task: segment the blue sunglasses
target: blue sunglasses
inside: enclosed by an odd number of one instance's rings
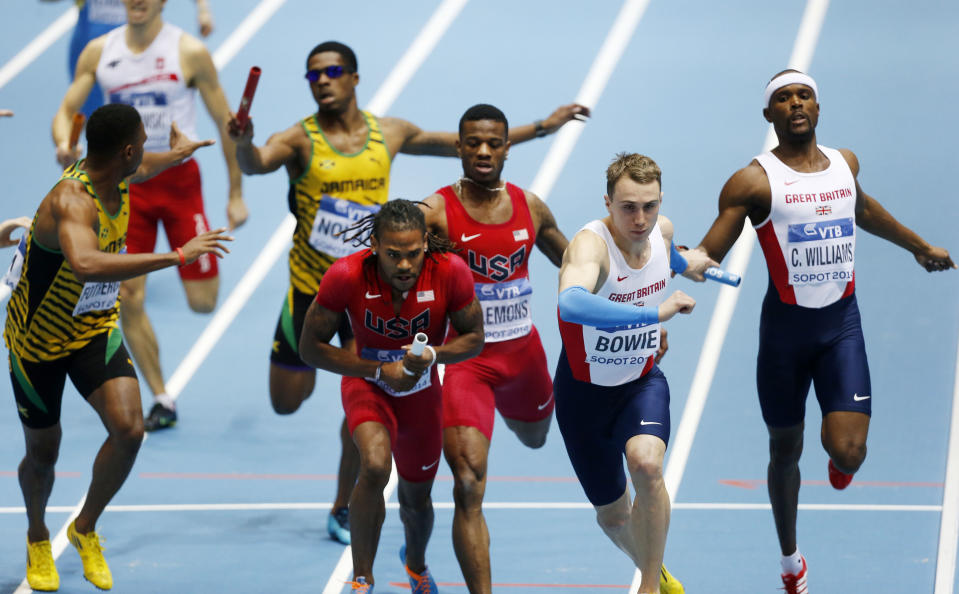
[[[322,74],[324,74],[331,79],[336,79],[342,76],[347,71],[343,66],[337,65],[333,65],[320,69],[311,69],[305,74],[305,78],[311,83],[317,82]]]

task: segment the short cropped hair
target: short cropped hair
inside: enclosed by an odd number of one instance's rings
[[[86,127],[86,137],[88,153],[100,156],[110,156],[119,151],[126,145],[134,142],[141,123],[141,117],[135,108],[125,104],[107,104],[95,110],[88,120]]]
[[[607,169],[607,193],[612,199],[613,189],[618,180],[625,175],[637,183],[644,184],[656,181],[662,188],[661,169],[650,157],[636,153],[624,153],[618,153]]]
[[[489,104],[476,104],[466,110],[459,122],[458,132],[461,137],[464,129],[464,124],[471,121],[490,120],[503,123],[506,131],[506,138],[508,141],[508,133],[509,127],[507,119],[505,115],[501,110],[494,106]]]
[[[326,41],[314,47],[310,52],[306,60],[307,68],[309,68],[309,61],[314,55],[325,52],[337,52],[342,58],[347,70],[352,73],[358,72],[358,64],[356,56],[352,49],[343,43],[335,41]]]

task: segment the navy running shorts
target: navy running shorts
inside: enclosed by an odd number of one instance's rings
[[[767,291],[762,308],[757,366],[757,388],[764,421],[768,426],[780,428],[796,426],[804,421],[806,399],[812,382],[823,415],[841,410],[871,414],[872,393],[860,315],[855,294],[822,308],[815,309],[781,303],[775,290]]]
[[[667,443],[670,435],[669,388],[664,375],[656,365],[644,376],[620,386],[601,386],[577,380],[573,377],[564,348],[560,355],[554,379],[554,393],[556,405],[556,418],[572,465],[589,501],[595,506],[609,505],[622,496],[626,489],[627,477],[624,468],[625,445],[629,439],[640,434],[655,435]]]

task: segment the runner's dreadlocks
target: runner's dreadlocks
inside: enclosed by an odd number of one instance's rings
[[[345,230],[336,234],[343,235],[344,242],[351,242],[355,245],[370,245],[370,238],[375,237],[379,238],[381,230],[388,228],[394,231],[414,230],[427,231],[424,215],[417,205],[425,203],[419,201],[415,202],[403,199],[389,200],[377,213],[364,217]],[[428,255],[457,251],[451,241],[426,232]]]

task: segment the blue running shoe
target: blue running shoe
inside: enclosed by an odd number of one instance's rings
[[[373,594],[373,585],[368,584],[365,577],[357,577],[351,584],[351,594]]]
[[[331,538],[345,545],[350,545],[351,542],[349,520],[349,513],[348,508],[340,508],[331,512],[328,518],[328,532]]]
[[[412,591],[412,594],[438,594],[438,589],[436,583],[426,567],[421,574],[414,573],[406,565],[406,546],[404,543],[399,552],[401,561],[408,576]]]

